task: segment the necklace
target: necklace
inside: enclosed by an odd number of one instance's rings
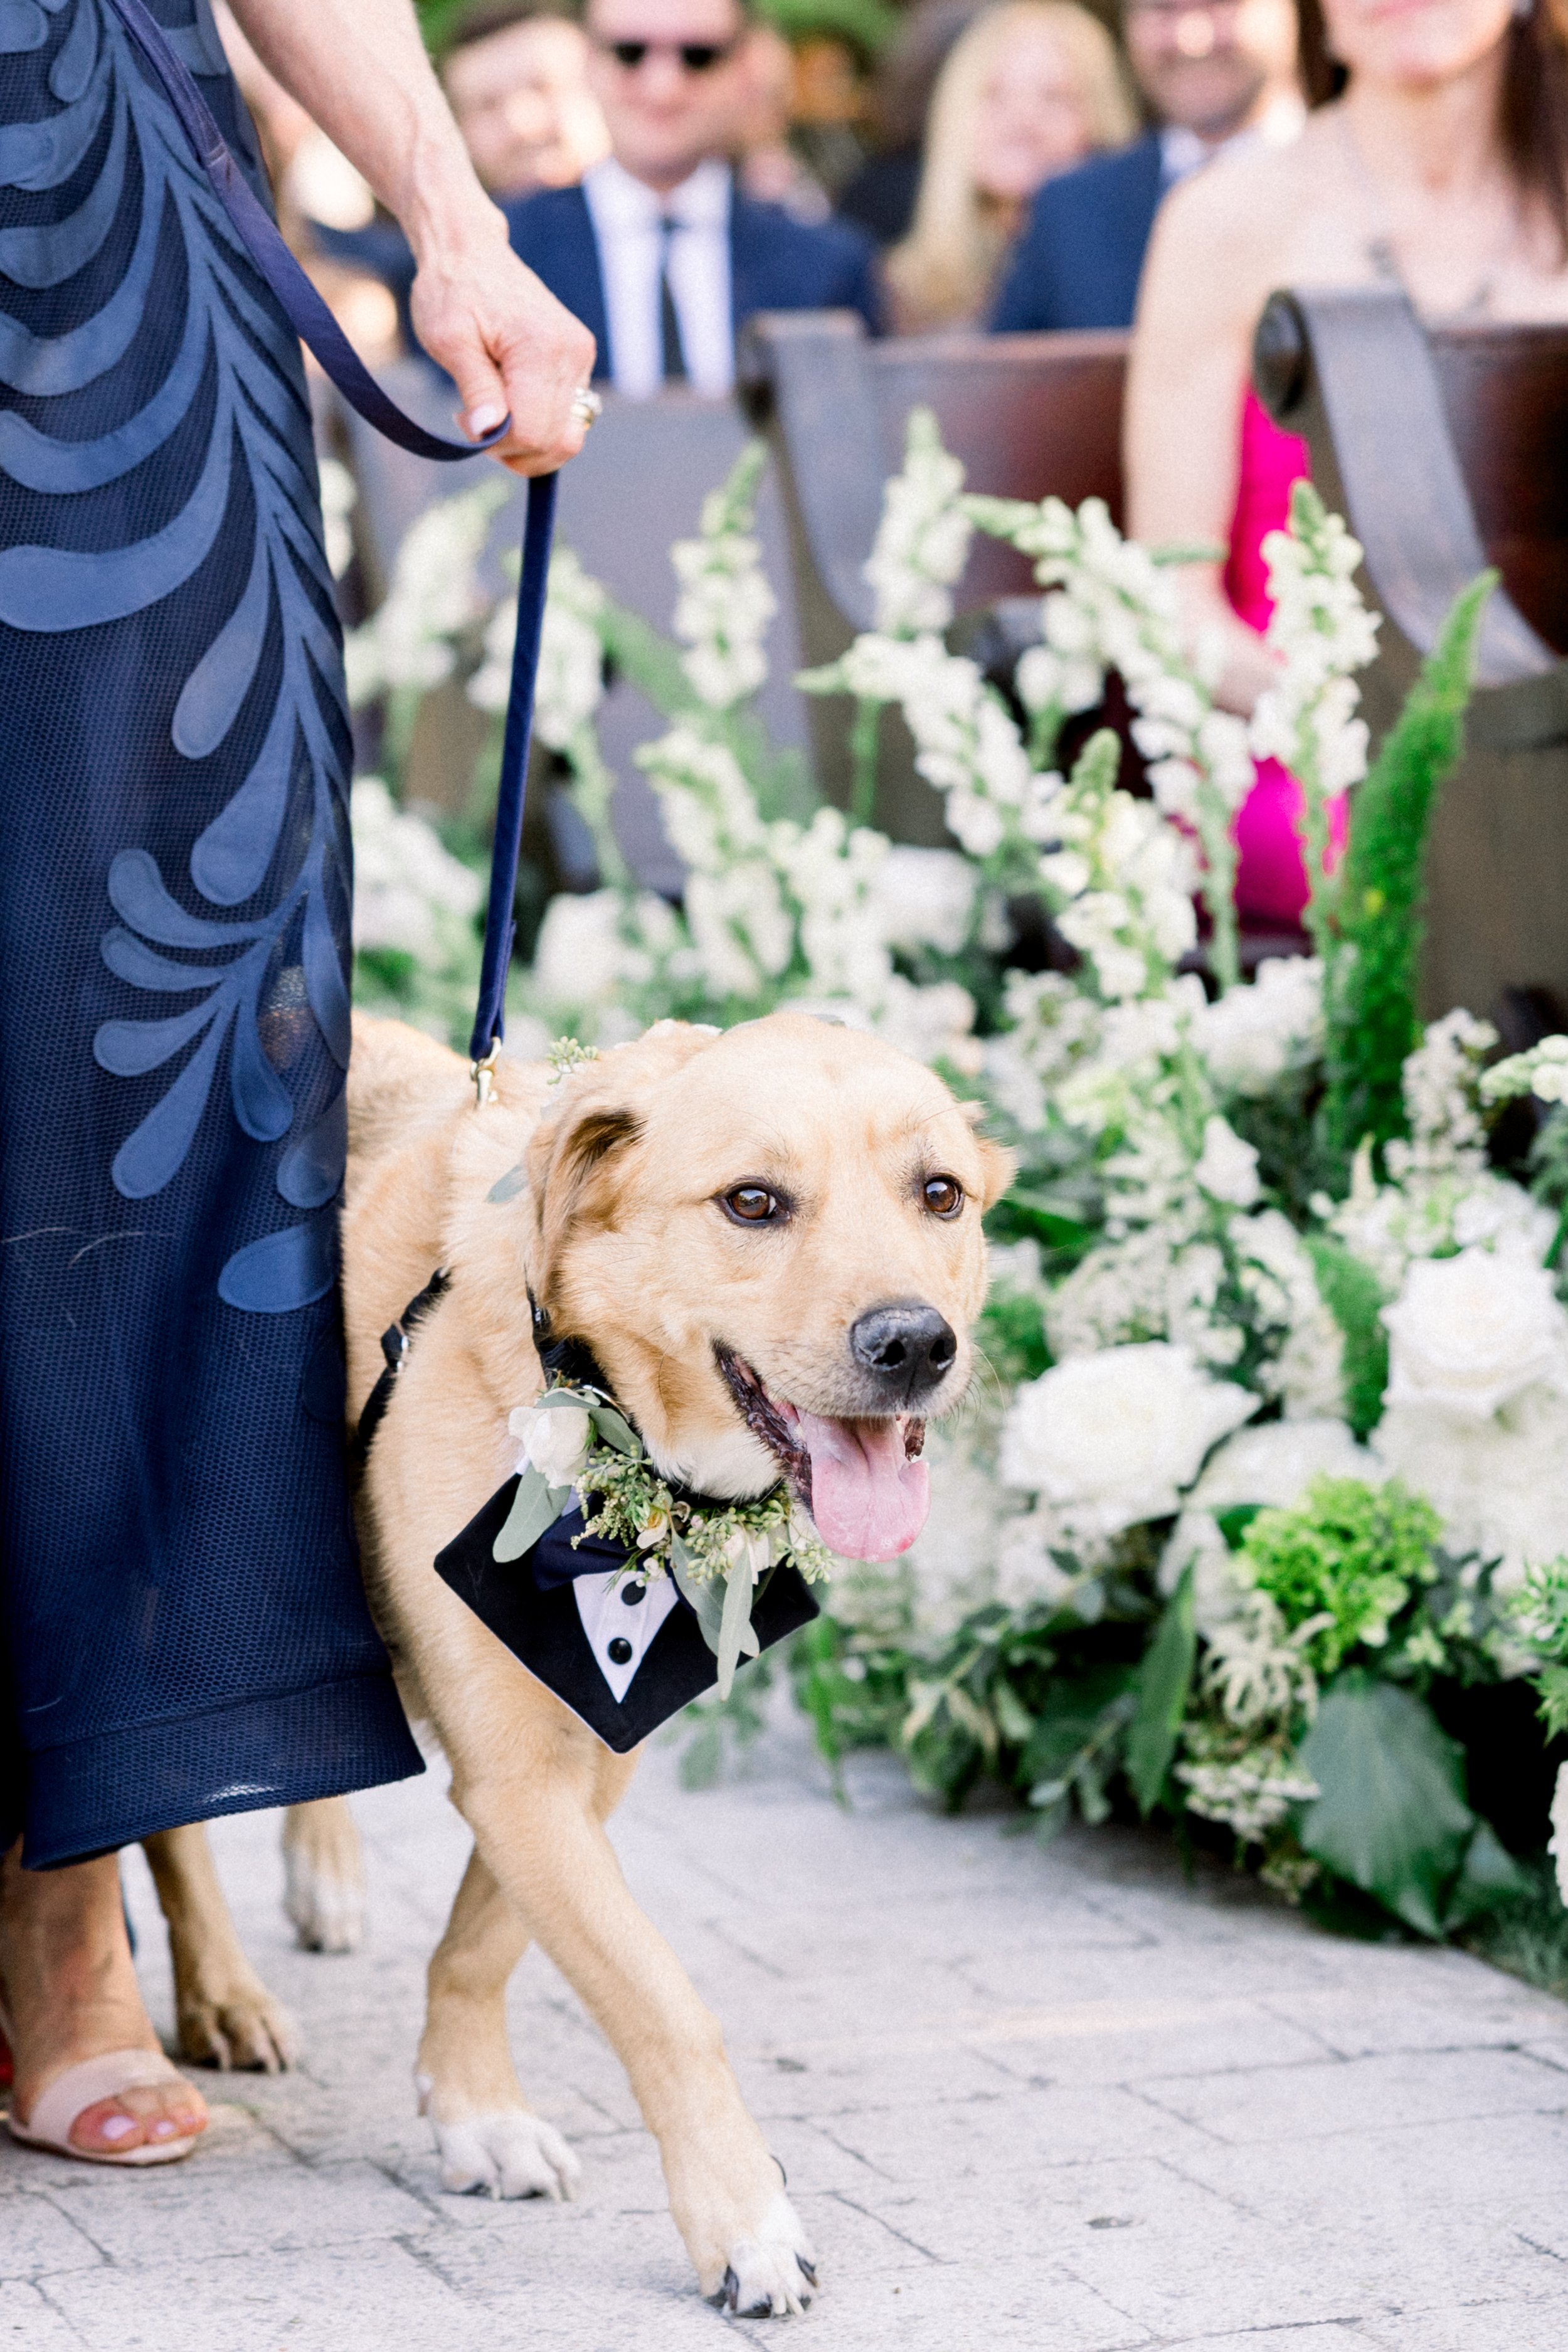
[[[1477,320],[1490,316],[1498,280],[1517,240],[1521,225],[1517,199],[1510,205],[1508,220],[1471,292],[1463,302],[1441,313],[1427,312],[1417,300],[1400,259],[1389,220],[1386,198],[1362,150],[1347,110],[1342,107],[1337,111],[1347,160],[1364,211],[1373,223],[1363,240],[1363,250],[1377,278],[1402,290],[1418,313],[1434,321]]]

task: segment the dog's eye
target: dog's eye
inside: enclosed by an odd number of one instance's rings
[[[784,1207],[777,1195],[763,1185],[744,1184],[733,1188],[722,1197],[722,1205],[732,1221],[753,1224],[780,1220],[784,1213]]]
[[[951,1176],[938,1175],[926,1180],[922,1189],[922,1198],[925,1208],[932,1214],[944,1218],[952,1218],[961,1211],[965,1197],[962,1184]]]

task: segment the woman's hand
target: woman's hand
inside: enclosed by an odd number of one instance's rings
[[[490,453],[515,474],[531,476],[553,471],[580,450],[588,426],[572,409],[576,394],[591,381],[595,353],[595,339],[511,252],[501,215],[496,212],[494,232],[484,223],[459,243],[423,251],[410,298],[414,321],[423,346],[454,380],[462,405],[458,423],[475,440],[480,439],[510,414],[510,432]]]

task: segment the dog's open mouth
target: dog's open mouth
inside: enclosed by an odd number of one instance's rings
[[[924,1419],[906,1414],[857,1420],[816,1416],[772,1395],[753,1369],[727,1347],[715,1344],[715,1360],[742,1420],[778,1460],[796,1496],[811,1513],[818,1532],[832,1550],[845,1557],[884,1560],[906,1550],[921,1532],[929,1511],[929,1474],[921,1454],[925,1432]]]

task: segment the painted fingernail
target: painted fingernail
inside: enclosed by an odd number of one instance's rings
[[[502,423],[507,412],[499,405],[485,405],[470,413],[467,420],[468,431],[476,437],[482,437]]]
[[[105,2118],[100,2126],[100,2137],[110,2141],[119,2141],[136,2130],[138,2126],[134,2119],[126,2115],[115,2114]]]

